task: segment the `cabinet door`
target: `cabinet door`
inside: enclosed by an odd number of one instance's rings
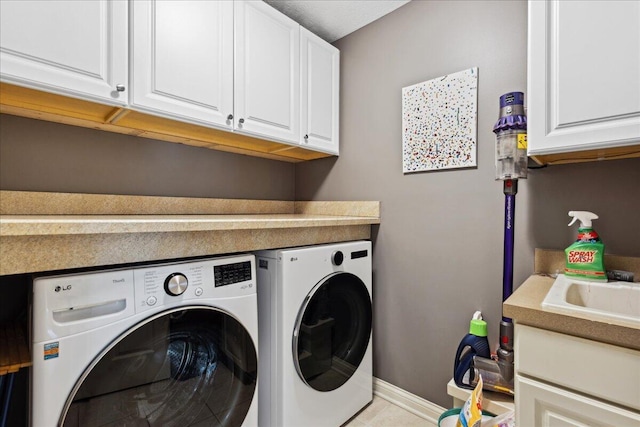
[[[340,54],[338,49],[301,26],[300,33],[301,99],[301,126],[302,142],[306,147],[334,154],[339,154],[339,64]]]
[[[240,132],[289,143],[299,144],[299,108],[300,102],[299,81],[299,24],[272,8],[262,1],[236,1],[235,6],[235,74],[234,85],[235,129]]]
[[[515,354],[515,366],[517,373],[568,388],[604,400],[640,411],[640,351],[635,350],[523,325],[516,323],[514,336]]]
[[[115,105],[127,104],[128,10],[128,2],[123,0],[68,1],[23,1],[1,0],[0,5],[0,72],[2,81],[69,96]]]
[[[542,1],[530,0],[529,5],[528,111],[528,142],[530,155],[559,153],[640,144],[640,1],[568,1],[552,0]]]
[[[132,68],[132,105],[136,109],[184,121],[207,125],[212,124],[231,129],[232,123],[228,116],[233,114],[233,1],[175,1],[137,0],[132,3],[132,37],[133,41]]]
[[[516,425],[521,426],[552,427],[563,427],[606,426],[617,427],[621,426],[640,427],[640,414],[571,392],[564,389],[554,387],[548,384],[517,376],[515,381],[516,411]]]

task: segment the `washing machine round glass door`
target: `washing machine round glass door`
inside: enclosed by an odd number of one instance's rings
[[[59,424],[65,426],[140,426],[185,427],[199,423],[210,425],[241,426],[255,394],[257,371],[256,349],[248,332],[235,318],[223,311],[206,307],[183,307],[153,316],[125,333],[95,359],[78,381],[66,404]]]
[[[319,391],[332,391],[345,384],[355,372],[362,361],[370,340],[372,321],[372,312],[370,295],[363,281],[351,273],[334,273],[317,284],[307,296],[298,314],[294,330],[293,345],[294,364],[301,379],[309,386]]]

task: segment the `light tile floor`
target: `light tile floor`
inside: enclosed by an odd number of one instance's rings
[[[341,427],[436,427],[436,425],[392,403],[377,396],[374,396],[373,401]]]

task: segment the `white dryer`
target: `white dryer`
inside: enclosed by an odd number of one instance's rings
[[[32,318],[31,425],[35,427],[58,426],[140,426],[185,427],[198,425],[257,426],[257,349],[258,335],[255,260],[253,255],[201,259],[178,263],[145,265],[129,269],[104,270],[77,274],[35,278],[33,282]]]
[[[372,302],[371,298],[372,282],[371,243],[367,241],[345,243],[257,252],[257,262],[259,329],[259,423],[261,427],[340,426],[372,400]]]

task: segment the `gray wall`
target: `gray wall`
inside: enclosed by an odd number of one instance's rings
[[[4,115],[0,115],[0,190],[18,190],[293,200],[378,200],[382,201],[382,224],[374,230],[374,351],[376,376],[443,406],[452,405],[445,388],[453,369],[453,357],[459,341],[468,329],[468,320],[475,309],[482,310],[489,323],[492,344],[496,341],[501,308],[503,209],[502,183],[494,181],[494,138],[491,129],[498,116],[498,96],[510,91],[526,91],[526,1],[427,1],[415,0],[391,14],[336,43],[341,50],[341,156],[294,165],[204,149]],[[610,253],[640,256],[638,210],[640,206],[640,159],[551,167],[530,172],[529,179],[520,183],[516,209],[516,263],[514,283],[521,283],[532,271],[533,247],[564,248],[574,238],[575,230],[566,226],[568,209],[593,210],[602,217],[595,223]],[[401,160],[401,87],[475,66],[479,67],[478,138],[478,168],[403,175]]]
[[[481,310],[488,322],[492,348],[497,345],[502,296],[504,198],[501,182],[495,182],[493,125],[498,118],[499,96],[510,91],[526,91],[527,8],[526,1],[415,1],[335,43],[341,51],[341,156],[296,165],[296,200],[381,200],[382,222],[374,236],[374,375],[442,406],[451,407],[445,384],[451,379],[455,352],[474,310]],[[516,287],[533,271],[533,251],[535,247],[563,249],[575,238],[576,229],[567,227],[569,210],[593,210],[603,218],[595,223],[610,253],[640,256],[638,213],[640,173],[640,159],[551,167],[531,171],[527,181],[520,181],[516,205],[516,249],[514,283]],[[401,87],[473,67],[479,67],[477,168],[403,175],[401,152]]]
[[[294,200],[294,164],[160,141],[47,122],[2,114],[0,118],[0,190],[10,190],[170,196]]]

